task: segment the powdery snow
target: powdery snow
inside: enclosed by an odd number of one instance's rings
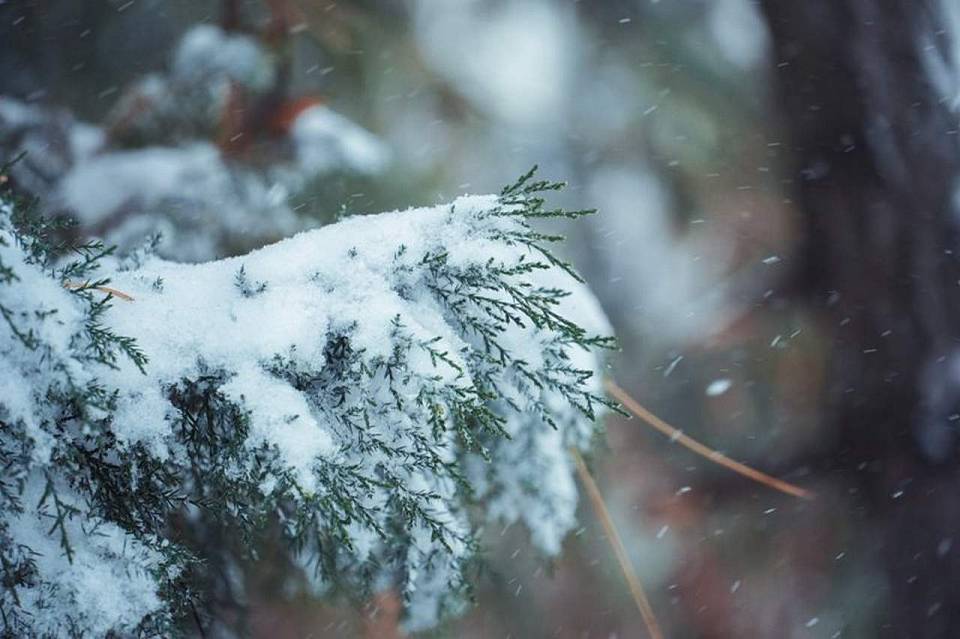
[[[450,205],[352,218],[332,226],[301,234],[243,256],[197,265],[178,264],[143,255],[134,260],[109,260],[100,274],[134,301],[115,300],[101,320],[105,329],[133,338],[150,359],[143,373],[133,361],[120,357],[114,367],[78,364],[73,339],[83,318],[74,295],[36,267],[22,262],[8,231],[0,258],[17,266],[19,279],[0,288],[5,306],[40,304],[59,309],[52,324],[36,328],[65,365],[45,371],[8,335],[2,340],[4,365],[18,371],[26,391],[3,395],[0,406],[6,418],[22,422],[35,445],[38,473],[52,448],[39,400],[48,384],[94,381],[117,392],[109,423],[121,451],[141,444],[155,458],[189,468],[188,452],[173,425],[178,413],[170,392],[202,377],[213,380],[219,395],[246,416],[248,451],[274,451],[281,475],[267,475],[257,484],[265,500],[292,480],[302,500],[332,491],[324,477],[356,478],[356,488],[338,486],[368,518],[349,520],[350,549],[339,552],[338,566],[348,580],[375,565],[375,584],[397,584],[404,590],[410,629],[427,628],[462,604],[457,597],[476,524],[468,515],[464,490],[449,469],[459,464],[489,518],[526,523],[541,551],[555,555],[573,524],[578,496],[567,448],[589,446],[593,420],[571,402],[570,389],[579,389],[573,400],[591,404],[600,393],[601,361],[593,347],[577,345],[554,320],[526,318],[514,303],[535,300],[541,291],[564,289],[573,294],[555,299],[551,311],[595,335],[609,334],[609,326],[587,288],[557,267],[527,268],[542,257],[519,239],[527,231],[519,214],[492,195],[460,198]],[[39,566],[50,588],[71,589],[72,605],[83,605],[80,585],[86,580],[120,574],[124,556],[98,562],[108,550],[93,548],[89,565],[57,559]],[[131,571],[110,590],[128,603],[90,627],[131,628],[157,602],[149,581]],[[489,402],[508,437],[476,430],[453,412]],[[375,531],[391,525],[399,499],[411,510],[404,557]],[[297,556],[317,593],[327,592],[328,580],[311,568],[322,549],[310,541]],[[489,464],[462,439],[476,438],[489,452]],[[27,537],[30,510],[8,534]],[[492,331],[499,349],[490,351],[477,327]],[[57,544],[44,537],[45,553],[57,555]],[[491,401],[481,388],[495,388],[499,398]]]

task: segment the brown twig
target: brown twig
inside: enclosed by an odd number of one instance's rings
[[[600,520],[637,607],[639,610],[651,639],[663,639],[663,635],[652,607],[647,597],[640,581],[630,561],[622,541],[607,508],[601,493],[586,465],[579,451],[571,447],[570,451],[575,463],[579,477],[587,492],[594,510]]]
[[[93,289],[112,295],[116,298],[131,302],[135,299],[130,295],[114,288],[103,286],[92,286]],[[68,282],[63,283],[63,287],[73,290],[86,288],[90,285],[88,283]]]
[[[774,489],[799,498],[810,500],[815,498],[815,493],[766,474],[734,460],[686,435],[680,430],[670,425],[642,406],[614,382],[608,378],[605,382],[607,392],[618,401],[633,415],[669,437],[674,441],[703,457],[735,472]]]

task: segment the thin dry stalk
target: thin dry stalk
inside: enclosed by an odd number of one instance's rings
[[[571,448],[571,453],[575,462],[578,474],[582,483],[585,487],[594,510],[601,522],[616,558],[651,639],[663,639],[663,635],[656,617],[639,579],[630,561],[622,541],[610,515],[600,491],[588,469],[579,451],[575,448]]]
[[[768,475],[734,460],[686,435],[680,430],[670,425],[642,406],[614,382],[607,378],[605,385],[608,393],[618,401],[633,415],[669,437],[674,441],[705,458],[753,480],[779,491],[802,499],[811,500],[817,496],[813,492]]]
[[[130,295],[114,288],[103,286],[94,286],[93,289],[112,295],[117,298],[131,302],[135,299]],[[66,282],[63,286],[69,289],[79,289],[87,287],[88,283]]]

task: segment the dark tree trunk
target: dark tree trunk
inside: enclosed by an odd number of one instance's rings
[[[955,432],[960,418],[960,154],[957,114],[948,98],[945,71],[960,79],[960,70],[949,67],[950,32],[940,2],[920,0],[762,0],[773,43],[774,79],[791,158],[794,195],[806,219],[806,236],[793,293],[822,310],[833,344],[826,410],[837,438],[829,455],[831,467],[856,482],[867,524],[856,552],[871,553],[888,571],[890,604],[883,637],[960,637],[960,476]]]

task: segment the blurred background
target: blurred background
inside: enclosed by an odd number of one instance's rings
[[[957,132],[951,105],[930,83],[894,84],[941,66],[947,92],[958,77],[931,2],[914,3],[915,20],[877,9],[884,3],[839,1],[811,18],[789,4],[743,0],[19,0],[0,0],[0,159],[29,151],[11,173],[17,187],[79,221],[78,234],[102,235],[132,253],[155,232],[160,253],[175,260],[199,261],[245,251],[342,216],[440,203],[463,193],[493,193],[538,163],[541,176],[569,182],[555,203],[569,208],[597,208],[599,214],[566,227],[566,252],[606,309],[622,346],[609,375],[635,398],[684,432],[736,459],[817,492],[816,501],[800,501],[750,482],[686,451],[636,420],[607,419],[607,450],[597,452],[592,468],[668,638],[959,636],[952,545],[957,516],[940,499],[956,487],[952,462],[955,392],[936,405],[917,380],[950,378],[924,362],[951,362],[957,331],[914,318],[914,249],[908,233],[895,223],[915,182],[862,153],[882,155],[864,114],[863,78],[883,78],[891,145],[916,138],[900,125],[898,99],[930,106],[917,121],[939,118],[931,139]],[[579,528],[555,560],[536,555],[520,527],[487,527],[485,561],[475,606],[428,637],[639,638],[646,633],[598,520],[584,501]],[[283,599],[265,589],[251,611],[254,637],[397,637],[396,603],[387,595],[361,611]],[[937,256],[952,235],[931,230],[947,215],[953,182],[914,207]],[[951,181],[960,152],[950,145],[933,165],[916,160],[931,146],[904,144],[900,168]],[[881,233],[879,244],[835,245],[829,221],[848,214],[862,234]],[[907,293],[878,311],[852,293],[895,281]],[[809,210],[818,193],[848,193],[866,183],[870,194]],[[928,28],[937,59],[912,51],[922,28]],[[900,66],[885,70],[886,33],[903,31],[892,48]],[[818,74],[808,50],[821,38],[827,72]],[[860,269],[861,281],[829,276],[848,262]],[[872,17],[888,25],[880,32],[845,29]],[[931,266],[946,283],[955,264]],[[867,201],[876,227],[857,217]],[[922,336],[886,349],[901,334]],[[884,254],[904,263],[887,269]]]

